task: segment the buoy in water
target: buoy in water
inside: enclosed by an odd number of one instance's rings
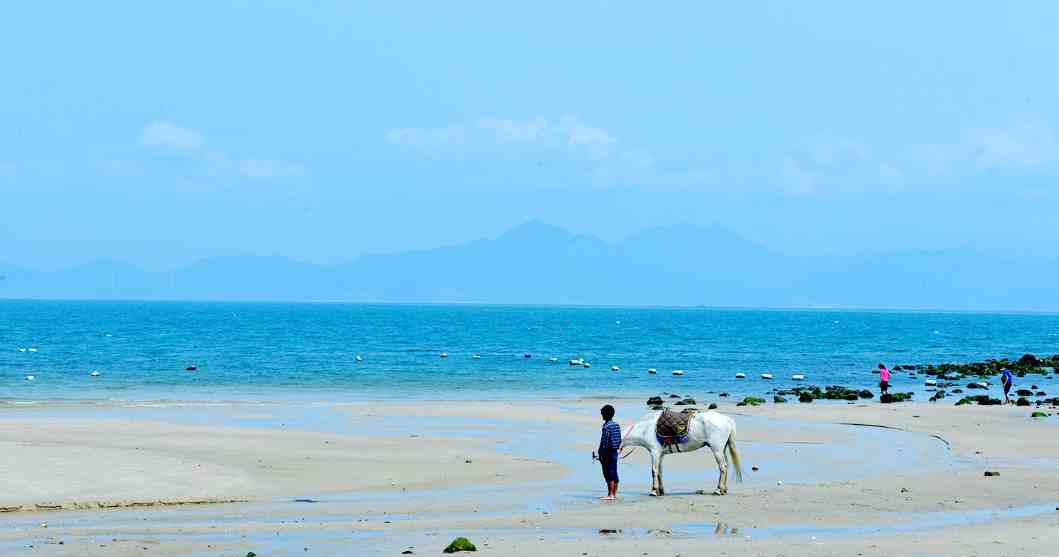
[[[795,381],[804,381],[805,379],[805,375],[801,374],[796,374],[792,375],[791,379]]]
[[[746,374],[741,372],[739,372],[735,374],[735,378],[739,379],[743,379],[746,378]]]
[[[672,371],[672,375],[677,376],[681,376],[685,375],[685,371],[683,370],[677,369],[679,370],[674,370]]]

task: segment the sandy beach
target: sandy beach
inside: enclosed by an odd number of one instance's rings
[[[725,555],[1056,555],[1059,536],[1059,417],[1030,419],[1030,409],[919,403],[882,405],[875,402],[741,406],[722,401],[718,410],[735,418],[746,477],[725,498],[695,493],[712,490],[718,473],[711,457],[703,451],[666,457],[667,497],[650,497],[646,454],[638,450],[622,463],[621,499],[613,504],[596,500],[603,490],[597,465],[588,457],[598,440],[600,400],[540,400],[516,402],[429,402],[304,405],[291,404],[46,406],[3,409],[0,415],[0,518],[9,526],[0,531],[2,554],[98,555],[236,555],[346,554],[351,555],[438,554],[456,535],[469,537],[484,555],[686,555],[712,551]],[[620,423],[632,423],[650,412],[640,399],[614,401]]]

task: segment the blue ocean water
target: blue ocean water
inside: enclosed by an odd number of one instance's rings
[[[790,374],[807,374],[807,383],[872,387],[878,378],[870,372],[878,362],[893,364],[976,360],[988,357],[1059,353],[1059,315],[842,311],[409,305],[61,301],[0,301],[0,399],[10,402],[53,399],[182,400],[278,400],[345,401],[375,399],[490,399],[585,396],[644,396],[660,392],[758,394],[770,388],[791,386]],[[921,386],[922,380],[894,374],[897,388]],[[584,358],[592,368],[567,365],[572,358]],[[773,373],[777,380],[765,382],[758,377],[763,372]],[[674,369],[687,370],[683,378],[670,375]],[[734,373],[746,372],[748,379],[735,380]],[[184,371],[192,363],[198,371]]]

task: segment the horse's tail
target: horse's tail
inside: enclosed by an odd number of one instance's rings
[[[733,426],[726,445],[726,449],[729,455],[730,464],[734,467],[735,473],[735,477],[738,483],[742,481],[742,467],[736,445],[736,431],[733,421]]]
[[[625,440],[632,431],[636,424],[632,424],[622,433],[622,444],[621,449],[626,449]],[[624,459],[631,455],[637,446],[633,446],[627,449],[629,450],[620,456],[620,459]]]

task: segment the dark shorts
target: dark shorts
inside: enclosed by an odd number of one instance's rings
[[[888,390],[889,386],[889,382],[885,381],[881,381],[879,384],[880,390],[884,392]]]
[[[619,482],[618,469],[618,461],[617,454],[612,455],[601,455],[600,462],[605,481],[610,482]]]

